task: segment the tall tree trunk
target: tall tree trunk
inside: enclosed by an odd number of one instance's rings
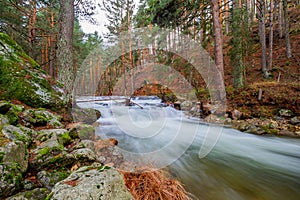
[[[269,41],[269,46],[268,63],[268,69],[269,71],[272,70],[272,66],[273,54],[273,28],[274,12],[274,4],[273,0],[270,0],[270,24]]]
[[[29,52],[29,56],[35,59],[34,44],[34,43],[36,39],[36,24],[37,18],[36,14],[37,14],[36,2],[35,0],[27,2],[29,3],[29,8],[28,25],[28,36],[29,48],[30,48]]]
[[[282,9],[283,11],[282,4],[282,0],[277,0],[279,5],[278,8],[278,25],[279,37],[282,38],[283,38],[283,30],[282,25],[283,27],[283,22]]]
[[[259,34],[261,46],[262,52],[262,70],[263,76],[264,78],[268,78],[267,62],[266,45],[266,40],[265,15],[266,8],[265,7],[265,1],[263,0],[259,0],[258,4],[259,22]]]
[[[214,34],[214,50],[216,66],[219,71],[219,72],[223,78],[224,76],[224,70],[223,51],[223,46],[222,29],[219,16],[219,9],[218,0],[213,0],[211,1],[212,9],[213,24]]]
[[[73,64],[73,38],[74,16],[74,0],[60,0],[59,22],[58,24],[59,30],[57,46],[57,51],[58,75],[58,80],[64,84],[65,95],[64,93],[65,102],[70,103],[72,99],[72,94],[74,79],[75,70]]]
[[[286,50],[286,54],[287,58],[291,58],[292,54],[291,51],[291,47],[289,33],[289,19],[287,9],[287,1],[284,0],[283,3],[284,20],[284,28],[285,34]]]
[[[242,5],[237,1],[239,0],[233,0],[233,2],[232,7],[233,5],[232,13],[232,17],[233,19],[231,23],[232,31],[232,40],[233,46],[231,50],[235,52],[230,54],[232,54],[231,59],[234,65],[234,86],[235,88],[239,88],[243,87],[244,83],[244,75],[243,71],[244,67],[243,60],[243,48],[242,44],[243,36],[242,31],[244,27],[243,22],[243,12]]]
[[[56,78],[55,69],[55,58],[56,50],[55,52],[56,36],[51,32],[54,31],[55,26],[55,22],[54,13],[55,12],[51,11],[51,15],[50,19],[51,23],[50,24],[51,28],[50,39],[50,49],[49,66],[49,72],[50,76],[53,76],[51,77]]]
[[[229,11],[230,13],[229,4],[229,0],[225,0],[224,4],[225,6],[225,34],[227,35],[229,34],[230,20],[230,15]]]

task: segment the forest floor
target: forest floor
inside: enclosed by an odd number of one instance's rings
[[[262,75],[261,64],[261,48],[260,48],[257,28],[253,28],[252,38],[256,45],[253,45],[253,54],[248,55],[245,60],[246,68],[246,74],[245,87],[240,89],[233,89],[233,67],[227,54],[229,49],[228,44],[230,38],[225,38],[224,42],[225,79],[227,100],[229,109],[237,109],[244,113],[245,117],[271,117],[278,114],[278,111],[282,108],[291,110],[294,115],[300,115],[300,22],[300,12],[299,8],[291,8],[290,17],[290,37],[292,53],[292,57],[287,59],[286,55],[285,38],[279,38],[278,24],[274,24],[274,39],[272,67],[270,70],[270,76],[268,79],[264,79]],[[258,100],[258,93],[260,88],[262,91],[262,96],[261,100]],[[269,27],[267,27],[267,35],[269,35]],[[270,39],[267,37],[267,42]]]
[[[289,16],[290,22],[290,38],[292,54],[292,58],[287,58],[286,54],[285,37],[279,38],[278,24],[274,23],[274,33],[273,52],[272,67],[269,71],[270,75],[268,79],[263,78],[262,74],[261,59],[262,54],[259,39],[257,23],[253,25],[251,36],[252,42],[252,51],[244,59],[246,77],[244,81],[244,87],[238,89],[234,88],[234,69],[229,55],[230,45],[230,37],[225,35],[223,39],[224,69],[224,80],[226,88],[226,101],[227,113],[233,113],[236,109],[239,113],[238,120],[231,121],[232,127],[242,131],[251,132],[257,134],[272,134],[279,135],[300,136],[300,42],[300,8],[290,8]],[[136,91],[135,95],[161,95],[162,92],[171,92],[167,89],[163,89],[158,85],[151,85]],[[201,101],[209,102],[209,95],[208,91],[204,91],[201,97]],[[213,58],[214,52],[213,45],[208,45],[206,49]],[[266,30],[267,53],[268,52],[269,32],[269,26]],[[261,91],[261,97],[259,100],[259,91]],[[181,85],[174,81],[174,85]]]

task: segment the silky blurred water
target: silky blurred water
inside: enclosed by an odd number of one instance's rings
[[[188,191],[199,199],[226,200],[250,199],[269,200],[300,200],[300,139],[265,136],[258,136],[244,133],[228,128],[217,127],[190,119],[181,112],[169,107],[158,107],[153,104],[144,105],[144,110],[137,107],[123,107],[118,100],[110,100],[104,101],[103,97],[98,97],[99,102],[88,102],[78,103],[82,107],[91,107],[101,110],[102,116],[99,120],[100,126],[95,133],[104,138],[115,137],[119,142],[119,147],[129,159],[144,159],[145,163],[153,161],[159,166],[163,166],[167,163],[167,167],[176,178],[182,181]],[[200,159],[199,150],[206,144],[214,144],[208,155]],[[207,143],[208,138],[217,143]],[[157,103],[157,98],[152,101]]]

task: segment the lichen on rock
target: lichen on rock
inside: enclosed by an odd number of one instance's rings
[[[123,177],[117,170],[112,168],[108,169],[104,169],[101,165],[97,164],[96,165],[83,167],[75,171],[66,179],[56,184],[52,190],[53,197],[52,195],[51,199],[54,200],[80,199],[116,199],[129,200],[134,199],[126,187],[124,183]]]

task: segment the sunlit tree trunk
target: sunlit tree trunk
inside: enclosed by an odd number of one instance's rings
[[[72,99],[72,94],[74,78],[73,53],[73,38],[74,16],[74,0],[60,0],[59,22],[58,23],[59,30],[57,46],[57,55],[58,71],[58,80],[64,84],[64,88],[65,92],[64,97],[66,103],[70,103]]]
[[[224,76],[224,71],[223,52],[223,46],[222,29],[219,16],[219,9],[218,0],[213,0],[211,1],[212,9],[213,24],[214,36],[214,49],[215,59],[216,65],[222,77]]]
[[[229,4],[229,0],[225,0],[224,2],[225,10],[225,33],[227,34],[229,33],[230,21],[230,15]]]
[[[29,52],[29,56],[30,56],[35,59],[34,56],[35,55],[34,50],[34,43],[36,39],[36,28],[37,14],[36,1],[34,0],[32,1],[28,1],[29,5],[28,23],[28,34]]]

